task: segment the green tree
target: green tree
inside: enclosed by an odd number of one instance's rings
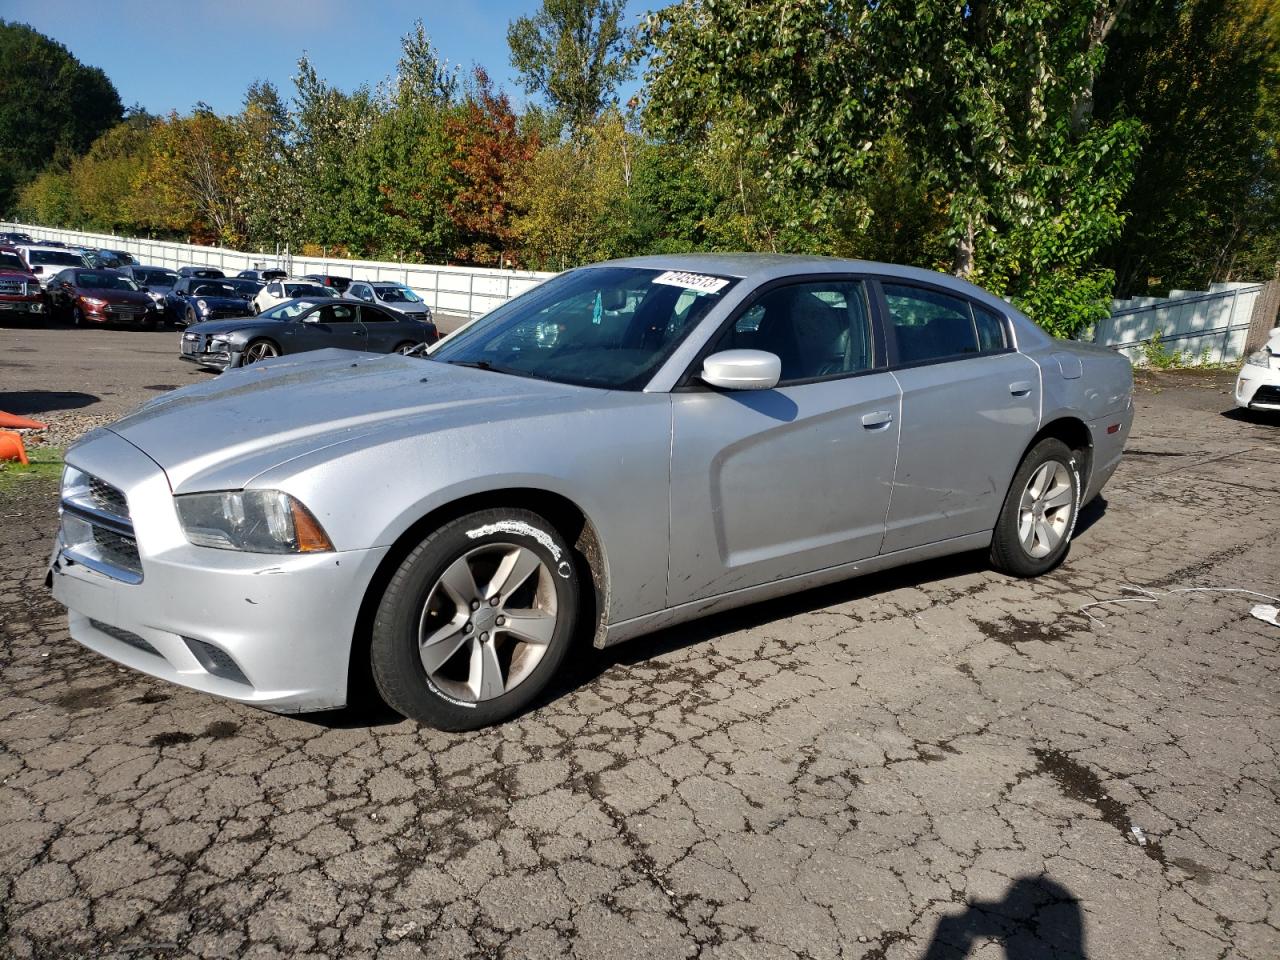
[[[530,92],[544,95],[552,108],[559,112],[574,136],[582,135],[606,106],[612,102],[618,86],[630,76],[631,68],[627,59],[629,39],[621,24],[626,0],[543,0],[537,14],[518,18],[509,25],[508,36],[512,64],[521,75],[523,85]]]
[[[893,142],[884,131],[897,132],[896,148],[945,211],[949,252],[945,266],[1016,298],[1031,294],[1039,321],[1057,334],[1071,334],[1106,305],[1107,273],[1090,265],[1120,225],[1117,205],[1131,174],[1140,128],[1124,117],[1095,122],[1091,114],[1093,84],[1123,0],[1026,0],[956,4],[948,0],[707,0],[667,7],[647,21],[649,123],[663,139],[701,142],[705,151],[739,155],[743,196],[752,170],[761,195],[779,200],[789,247],[808,238],[824,244],[852,193],[864,192]],[[1083,264],[1089,268],[1079,290],[1063,290]],[[1062,301],[1041,295],[1050,278]]]
[[[0,20],[0,213],[9,209],[19,187],[33,179],[47,164],[56,160],[64,164],[87,149],[96,138],[123,118],[122,104],[116,90],[101,69],[84,66],[63,46],[26,25]]]
[[[1280,7],[1269,0],[1147,0],[1148,16],[1121,23],[1113,38],[1107,64],[1098,82],[1098,113],[1136,116],[1148,132],[1133,186],[1126,199],[1127,223],[1108,254],[1125,295],[1167,292],[1171,288],[1202,288],[1214,280],[1270,277],[1280,256],[1280,182]]]

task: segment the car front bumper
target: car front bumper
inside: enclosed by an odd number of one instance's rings
[[[1272,367],[1266,368],[1253,364],[1245,364],[1238,375],[1235,388],[1234,399],[1237,407],[1257,410],[1280,411],[1280,368],[1276,367],[1277,361],[1274,356],[1271,361]]]
[[[141,568],[140,582],[130,583],[86,566],[69,551],[60,532],[50,558],[49,581],[55,598],[67,607],[70,635],[82,645],[128,667],[180,685],[279,712],[300,712],[335,708],[345,704],[351,643],[362,598],[387,548],[304,555],[263,555],[196,547],[185,541],[166,476],[143,453],[113,433],[105,432],[75,448],[70,459],[75,466],[120,489],[128,500]]]

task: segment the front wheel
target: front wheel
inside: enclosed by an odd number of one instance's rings
[[[993,566],[1003,572],[1022,577],[1038,576],[1051,570],[1063,561],[1068,551],[1075,526],[1082,494],[1078,455],[1063,442],[1054,438],[1045,438],[1028,452],[1014,477],[994,531],[990,557]]]
[[[250,343],[245,350],[242,357],[242,365],[248,365],[263,360],[280,356],[280,350],[276,345],[266,340],[257,340]]]
[[[569,548],[558,531],[540,515],[518,509],[493,509],[470,514],[442,526],[409,553],[389,582],[374,619],[370,654],[373,677],[381,696],[394,710],[423,724],[446,730],[474,729],[505,720],[519,712],[537,697],[556,673],[572,642],[579,608],[579,574]]]

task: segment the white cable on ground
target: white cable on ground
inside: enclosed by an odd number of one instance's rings
[[[1171,588],[1163,591],[1157,591],[1148,588],[1124,585],[1119,588],[1121,591],[1142,594],[1144,596],[1115,598],[1090,602],[1078,608],[1078,612],[1082,613],[1092,621],[1105,626],[1105,621],[1087,612],[1089,608],[1109,605],[1131,603],[1158,603],[1161,598],[1180,593],[1197,593],[1210,592],[1243,594],[1280,603],[1280,598],[1244,588],[1228,586],[1186,587]]]

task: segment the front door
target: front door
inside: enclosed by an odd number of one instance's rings
[[[900,393],[874,336],[866,286],[859,279],[836,278],[771,287],[749,304],[720,336],[712,350],[759,349],[779,355],[783,377],[775,389],[764,391],[719,391],[697,387],[672,394],[671,559],[668,580],[669,607],[877,555],[883,538],[898,443]]]
[[[302,323],[295,325],[296,340],[291,352],[320,349],[331,347],[350,350],[363,351],[367,349],[367,338],[364,326],[358,322],[356,305],[341,303],[326,304],[306,315]]]

